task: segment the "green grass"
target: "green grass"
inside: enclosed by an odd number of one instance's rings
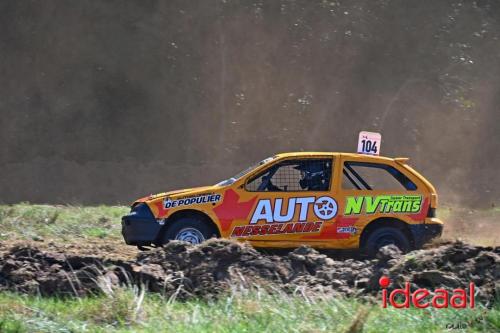
[[[0,240],[18,239],[33,240],[41,240],[48,238],[63,240],[71,240],[77,238],[96,238],[121,239],[120,228],[120,218],[129,211],[129,207],[117,206],[98,206],[94,207],[38,205],[34,205],[26,203],[11,205],[0,205]]]
[[[447,325],[468,325],[467,330],[475,332],[490,332],[500,330],[500,306],[490,310],[482,308],[457,310],[453,309],[384,309],[377,305],[368,305],[354,299],[346,300],[336,299],[313,301],[298,296],[272,295],[256,292],[228,296],[212,302],[196,300],[186,302],[172,301],[155,294],[144,294],[128,289],[118,289],[113,295],[75,299],[66,299],[31,297],[8,293],[0,293],[0,332],[204,332],[359,332],[362,327],[364,332],[438,332],[447,330]],[[352,327],[355,320],[359,321],[357,327]]]

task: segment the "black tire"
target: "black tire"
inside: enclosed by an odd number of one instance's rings
[[[176,240],[174,239],[185,241],[194,244],[199,244],[212,237],[216,237],[216,234],[211,226],[207,222],[195,217],[183,217],[176,220],[168,227],[163,236],[162,244],[166,244],[169,240]]]
[[[371,256],[375,256],[381,247],[386,245],[393,244],[397,246],[403,253],[405,253],[411,250],[411,245],[410,241],[406,235],[400,230],[396,228],[386,227],[382,227],[375,230],[369,234],[364,247],[364,251],[367,255]]]

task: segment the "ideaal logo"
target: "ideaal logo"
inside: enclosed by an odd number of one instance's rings
[[[473,282],[469,283],[468,289],[456,288],[451,292],[441,288],[437,289],[432,293],[427,288],[420,288],[412,292],[410,290],[410,283],[405,281],[405,287],[401,289],[394,289],[389,293],[387,289],[391,283],[390,279],[383,275],[379,280],[379,285],[383,288],[382,293],[382,307],[386,308],[390,305],[396,309],[409,308],[411,304],[414,308],[424,309],[430,307],[440,309],[449,307],[459,309],[468,308],[475,309],[475,286]],[[477,314],[464,320],[453,322],[449,322],[444,325],[445,330],[465,330],[476,325],[484,328],[485,316],[488,309],[483,309],[481,313]]]
[[[374,197],[370,196],[347,197],[345,211],[345,215],[362,214],[364,210],[368,214],[373,214],[377,212],[384,213],[408,213],[412,214],[420,212],[422,201],[422,196],[416,195],[382,195]]]
[[[270,199],[263,199],[258,202],[250,221],[250,225],[244,226],[238,226],[233,229],[231,237],[244,237],[248,236],[282,234],[307,233],[314,233],[320,231],[324,221],[333,219],[337,215],[338,207],[337,202],[332,198],[327,196],[318,197],[311,197],[289,198],[287,204],[286,212],[283,214],[283,198],[278,198],[274,200],[274,207]],[[313,204],[313,211],[316,217],[323,221],[311,222],[307,222],[309,209]],[[298,221],[289,223],[294,217],[298,210]],[[259,221],[263,220],[270,224],[260,225],[256,225]]]
[[[433,295],[427,288],[420,288],[410,293],[410,283],[405,281],[405,287],[402,289],[394,289],[389,294],[387,289],[391,282],[389,278],[383,275],[379,280],[379,285],[383,288],[382,293],[382,307],[387,308],[389,303],[393,308],[410,308],[410,303],[417,308],[422,308],[433,307],[438,309],[451,307],[454,308],[464,308],[468,307],[473,308],[475,307],[475,285],[471,281],[468,290],[459,288],[454,289],[450,296],[450,291],[441,288],[434,290]]]

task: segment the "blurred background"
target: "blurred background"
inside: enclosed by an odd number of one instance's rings
[[[410,163],[436,185],[442,202],[470,207],[490,207],[500,204],[500,182],[497,174],[500,163],[500,2],[495,0],[468,1],[448,0],[257,1],[154,1],[48,1],[1,1],[0,11],[0,203],[27,201],[35,203],[126,204],[140,196],[172,189],[212,184],[231,176],[252,163],[279,152],[308,150],[354,152],[360,130],[382,132],[382,155],[410,157]]]

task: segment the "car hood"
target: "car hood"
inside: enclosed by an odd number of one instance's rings
[[[212,192],[220,189],[220,186],[205,186],[203,187],[197,187],[185,189],[175,190],[147,196],[136,200],[134,204],[144,202],[154,201],[158,199],[168,198],[175,198],[188,195],[194,195]]]

